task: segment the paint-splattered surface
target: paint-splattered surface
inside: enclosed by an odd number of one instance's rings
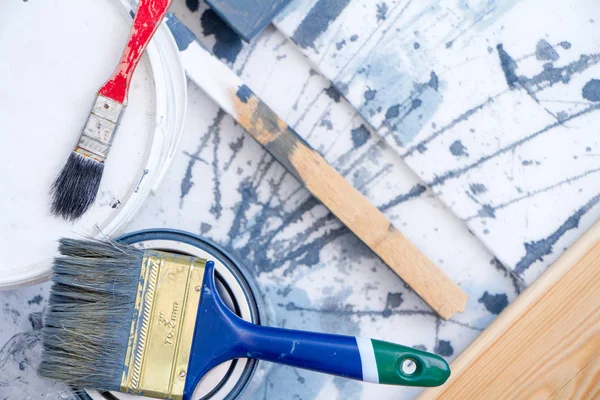
[[[213,240],[234,256],[254,275],[269,307],[267,313],[269,324],[290,328],[375,337],[433,351],[452,360],[517,296],[519,284],[407,166],[398,156],[395,147],[377,135],[327,81],[309,67],[305,58],[284,36],[271,28],[248,46],[242,43],[203,7],[188,1],[198,11],[191,13],[176,3],[175,11],[198,35],[204,34],[203,41],[238,73],[246,83],[368,198],[384,212],[397,227],[471,296],[465,313],[446,322],[439,320],[411,290],[315,200],[276,162],[202,92],[190,84],[186,134],[166,180],[129,230],[158,227],[183,229]],[[47,303],[48,284],[0,294],[0,398],[71,399],[63,387],[55,383],[39,381],[31,371],[39,359],[39,343],[35,325],[28,316],[43,309]],[[412,399],[419,389],[376,386],[279,366],[262,369],[244,399]],[[453,151],[471,153],[468,143],[463,142]],[[19,370],[23,354],[27,359],[26,374]],[[475,192],[484,188],[474,185]]]
[[[600,4],[593,0],[576,1],[516,0],[436,1],[390,0],[296,0],[277,18],[277,25],[308,57],[316,69],[332,81],[336,91],[345,96],[358,112],[396,152],[470,228],[502,262],[530,283],[600,216],[600,167],[598,127],[600,102],[600,43],[597,32],[600,21]]]

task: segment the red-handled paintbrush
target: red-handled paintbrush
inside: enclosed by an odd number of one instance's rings
[[[140,0],[128,41],[119,63],[109,80],[100,88],[89,116],[76,145],[67,162],[51,187],[52,203],[51,212],[68,220],[75,220],[82,216],[95,200],[112,140],[120,119],[126,106],[130,81],[147,45],[150,41],[167,11],[172,0]]]

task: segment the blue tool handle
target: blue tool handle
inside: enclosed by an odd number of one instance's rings
[[[438,386],[444,383],[450,375],[450,369],[444,359],[436,355],[395,344],[371,339],[329,334],[291,330],[255,325],[240,318],[229,309],[220,298],[215,283],[213,262],[207,262],[202,294],[198,311],[184,393],[184,400],[190,400],[195,386],[209,370],[226,361],[239,358],[252,358],[353,379],[377,383],[411,386]]]

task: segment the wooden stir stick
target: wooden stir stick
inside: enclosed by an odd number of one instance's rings
[[[175,37],[180,51],[180,58],[188,76],[229,114],[257,141],[292,174],[343,223],[372,250],[420,296],[424,301],[444,319],[450,319],[454,313],[464,311],[468,297],[458,286],[411,242],[397,230],[385,216],[335,170],[320,154],[313,149],[246,86],[237,75],[217,59],[197,41],[193,33],[173,16],[168,14],[167,23]]]

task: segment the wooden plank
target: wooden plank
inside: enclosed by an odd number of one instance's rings
[[[424,391],[419,399],[533,399],[546,399],[562,388],[580,371],[600,354],[600,261],[600,222],[598,222],[572,246],[529,288],[493,322],[471,346],[464,351],[452,365],[452,376],[444,386]]]
[[[548,400],[592,400],[600,398],[600,354],[595,359],[570,380],[567,385],[552,395]]]
[[[366,244],[412,288],[434,310],[445,319],[449,319],[452,315],[465,309],[468,297],[458,286],[411,242],[394,227],[388,219],[357,190],[340,175],[319,153],[314,150],[247,87],[235,73],[214,57],[195,40],[193,34],[172,16],[167,16],[167,22],[177,41],[180,49],[180,56],[188,77],[207,93],[225,111],[229,114],[256,140],[357,236]]]

